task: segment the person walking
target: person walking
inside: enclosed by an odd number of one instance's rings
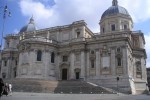
[[[9,94],[12,95],[12,84],[7,85],[9,86]]]
[[[2,78],[0,78],[0,98],[3,94],[3,92],[5,84],[4,83]]]

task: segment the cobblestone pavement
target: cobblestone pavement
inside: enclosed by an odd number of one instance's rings
[[[116,94],[56,94],[40,93],[20,93],[14,92],[11,96],[9,95],[10,96],[5,96],[1,97],[1,99],[0,100],[150,100],[150,95],[128,95],[118,94],[120,95]]]

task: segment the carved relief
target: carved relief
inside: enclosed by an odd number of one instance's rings
[[[80,61],[80,54],[76,54],[75,57],[75,61],[78,61],[76,62]]]
[[[110,59],[110,48],[108,48],[105,44],[101,50],[101,73],[104,74],[110,74],[110,69],[111,71],[110,65],[111,67],[110,62],[111,62]]]
[[[90,69],[90,76],[95,76],[96,74],[96,70],[94,69]]]
[[[116,50],[116,65],[115,63],[116,67],[116,74],[118,75],[123,74],[122,60],[122,51],[121,47],[117,47]]]
[[[142,78],[142,74],[141,63],[142,62],[138,61],[136,63],[136,77],[138,78]]]

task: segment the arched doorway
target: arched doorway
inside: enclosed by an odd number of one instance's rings
[[[62,71],[62,80],[67,80],[68,73],[68,69],[67,68],[63,68]]]

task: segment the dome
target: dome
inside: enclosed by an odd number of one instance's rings
[[[36,29],[36,25],[35,27],[33,16],[30,20],[30,21],[26,26],[22,27],[20,31],[21,33],[24,32],[29,32],[37,30]]]
[[[130,17],[129,13],[128,12],[125,8],[118,5],[118,1],[117,0],[113,0],[112,5],[112,6],[107,9],[102,15],[101,19],[107,16],[112,16],[113,15],[120,14],[124,15],[128,17]]]

